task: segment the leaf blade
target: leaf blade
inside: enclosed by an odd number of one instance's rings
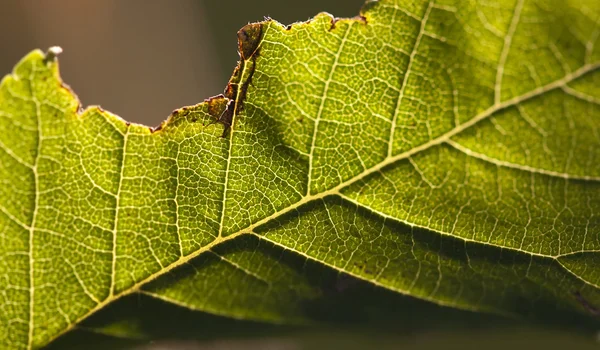
[[[597,55],[592,37],[582,45],[581,34],[597,30],[597,23],[588,18],[589,8],[566,1],[551,9],[528,2],[504,2],[500,8],[442,5],[387,0],[367,5],[360,19],[336,20],[325,14],[288,30],[274,22],[265,22],[258,49],[245,59],[231,82],[237,84],[235,116],[229,138],[220,138],[220,127],[203,127],[218,118],[230,100],[222,97],[179,111],[157,130],[129,124],[95,107],[79,113],[77,99],[62,86],[56,66],[37,51],[26,58],[2,84],[0,103],[2,130],[19,129],[19,138],[4,132],[1,138],[3,195],[2,238],[9,241],[0,252],[6,259],[1,271],[15,280],[0,286],[10,297],[2,305],[18,305],[2,323],[7,344],[42,345],[112,300],[135,290],[220,245],[244,235],[256,235],[296,254],[387,288],[444,304],[502,312],[520,312],[519,297],[533,298],[539,288],[543,303],[555,303],[566,309],[585,309],[573,294],[580,293],[591,305],[600,302],[595,275],[584,268],[597,265],[598,238],[598,152]],[[528,32],[542,33],[544,48],[531,52]],[[502,279],[512,278],[528,285],[505,284],[506,300],[499,297]],[[181,288],[176,283],[160,289],[171,296]],[[569,23],[578,23],[573,32],[559,30]],[[193,301],[199,309],[208,301],[201,296]],[[394,254],[411,250],[413,256],[407,259]],[[476,271],[499,271],[479,278]],[[274,267],[275,262],[264,259],[264,265]],[[469,252],[483,252],[475,260]],[[477,37],[478,30],[493,34]],[[552,63],[560,69],[543,69]],[[421,282],[420,273],[430,276]],[[522,79],[526,70],[531,80]],[[469,290],[463,294],[465,280]]]

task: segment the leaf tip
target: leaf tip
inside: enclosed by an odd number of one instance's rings
[[[48,49],[45,55],[45,61],[47,62],[51,62],[55,60],[57,56],[61,54],[63,51],[63,49],[59,46],[53,46],[49,48]]]

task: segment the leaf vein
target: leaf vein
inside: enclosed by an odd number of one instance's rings
[[[112,250],[111,273],[111,284],[109,290],[109,297],[114,295],[116,284],[116,271],[117,249],[117,232],[119,216],[119,210],[121,194],[121,189],[123,181],[124,175],[125,161],[127,149],[127,142],[130,129],[130,125],[127,125],[123,137],[122,155],[120,167],[120,172],[118,181],[116,198],[115,205],[115,214],[113,223],[112,234]]]
[[[600,181],[600,177],[565,173],[553,171],[505,161],[490,157],[484,154],[476,152],[468,148],[453,140],[448,140],[444,142],[470,157],[475,158],[500,167],[509,168],[527,172],[540,174],[555,177],[562,178],[566,180],[578,180],[593,181],[595,182]]]
[[[394,111],[390,128],[390,138],[388,144],[387,158],[392,157],[395,131],[398,117],[404,96],[404,92],[411,72],[412,65],[416,56],[420,42],[422,37],[425,32],[425,27],[431,11],[434,5],[434,1],[430,1],[423,17],[420,21],[421,21],[420,29],[414,44],[413,49],[409,56],[409,61],[406,72],[404,75],[399,94]]]
[[[318,131],[319,123],[321,119],[330,84],[333,79],[334,72],[338,65],[339,58],[342,52],[353,23],[352,21],[348,26],[340,43],[338,50],[334,56],[334,60],[326,81],[325,82],[318,111],[316,116],[314,119],[314,126],[310,149],[309,158],[307,193],[307,196],[310,196],[311,192],[312,173],[314,168],[313,162],[314,160],[314,151],[316,147],[316,142]]]
[[[502,83],[506,61],[509,53],[512,42],[512,39],[516,30],[524,3],[525,0],[517,0],[510,26],[506,35],[504,39],[504,43],[502,51],[500,56],[499,63],[497,70],[495,88],[495,103],[497,104],[501,102],[501,93]]]

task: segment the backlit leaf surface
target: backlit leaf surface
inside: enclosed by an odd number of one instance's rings
[[[77,99],[60,81],[56,60],[34,50],[2,81],[0,96],[0,346],[26,348],[42,346],[120,296],[139,291],[191,308],[239,318],[287,322],[310,321],[302,303],[327,293],[321,286],[342,272],[379,286],[447,306],[506,314],[529,314],[556,309],[595,313],[600,300],[600,4],[596,1],[524,0],[489,2],[383,0],[366,4],[358,18],[337,20],[323,13],[311,21],[286,27],[272,20],[246,27],[241,33],[241,61],[224,96],[178,110],[158,129],[132,124],[94,106],[82,111]]]

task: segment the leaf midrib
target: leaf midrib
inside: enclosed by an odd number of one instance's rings
[[[33,339],[35,323],[34,324],[35,298],[34,267],[34,260],[33,256],[34,252],[34,237],[35,229],[39,207],[39,194],[40,190],[39,185],[39,175],[38,170],[39,160],[41,156],[43,136],[42,131],[40,102],[35,95],[35,90],[32,86],[32,101],[35,105],[36,109],[37,145],[36,146],[36,151],[32,168],[34,185],[34,208],[30,225],[29,226],[29,235],[28,239],[29,247],[29,306],[28,339],[27,348],[31,349],[33,345]],[[29,80],[32,85],[34,81],[35,70],[32,69]]]
[[[123,144],[122,148],[123,150],[121,160],[119,178],[116,195],[115,213],[113,221],[112,236],[112,245],[111,278],[111,284],[109,290],[109,298],[115,294],[116,278],[117,245],[117,233],[118,228],[119,214],[121,191],[123,182],[125,165],[126,159],[126,150],[129,132],[130,130],[130,125],[127,125],[125,131],[123,135]]]
[[[67,332],[72,329],[83,320],[110,303],[122,297],[139,291],[142,286],[154,280],[200,255],[223,243],[234,239],[245,234],[253,234],[264,240],[322,264],[364,280],[364,276],[357,275],[338,267],[317,260],[305,253],[294,250],[277,242],[255,233],[255,229],[269,222],[297,209],[306,204],[331,196],[338,196],[344,200],[360,206],[378,215],[385,217],[383,214],[363,204],[349,198],[342,193],[343,189],[373,174],[381,171],[386,167],[415,155],[432,147],[445,143],[457,135],[499,111],[515,106],[521,103],[532,99],[552,90],[563,87],[570,82],[600,68],[600,62],[585,64],[584,66],[560,79],[503,102],[495,104],[466,122],[457,126],[446,133],[419,146],[394,156],[387,157],[380,163],[343,182],[331,189],[317,194],[305,196],[299,201],[234,233],[224,237],[220,236],[210,243],[190,254],[181,258],[133,285],[127,289],[108,297],[55,336],[55,338]],[[558,257],[525,251],[513,248],[468,239],[440,231],[436,231],[426,227],[422,228],[458,239],[484,245],[493,246],[535,256],[558,260]],[[408,292],[389,287],[372,280],[366,280],[370,283],[405,294]],[[398,218],[386,217],[399,222],[404,222]],[[410,226],[418,226],[411,223]]]

